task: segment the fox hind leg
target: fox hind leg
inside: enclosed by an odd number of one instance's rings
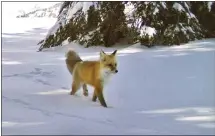
[[[78,82],[74,82],[73,80],[72,87],[72,92],[71,90],[70,95],[74,95],[80,88],[80,83]]]
[[[97,98],[96,91],[94,91],[92,99],[93,102],[96,102]]]
[[[83,84],[82,88],[83,86],[83,94],[84,96],[88,96],[88,92],[87,85],[85,84]]]

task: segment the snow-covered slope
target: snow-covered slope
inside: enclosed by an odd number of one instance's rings
[[[46,17],[57,18],[58,14],[59,14],[59,10],[62,3],[63,2],[58,2],[60,3],[57,3],[47,8],[44,8],[36,7],[29,12],[25,13],[23,10],[22,12],[20,11],[21,14],[16,17],[18,18],[30,18],[37,17],[41,18],[42,17]]]
[[[76,96],[70,96],[69,93],[71,85],[71,76],[66,68],[64,55],[67,48],[72,48],[78,52],[84,60],[98,59],[99,50],[103,47],[84,49],[75,44],[71,44],[63,47],[58,47],[42,52],[36,52],[38,48],[37,42],[48,32],[47,21],[38,21],[25,19],[24,24],[32,24],[31,29],[30,27],[12,31],[11,26],[6,23],[3,24],[2,45],[2,132],[4,135],[9,134],[31,135],[42,134],[58,135],[93,134],[189,134],[215,134],[215,102],[215,88],[214,84],[215,78],[215,39],[205,40],[192,42],[185,45],[168,48],[145,49],[137,44],[123,49],[119,49],[118,58],[118,67],[119,73],[114,76],[104,91],[106,101],[109,108],[104,108],[97,102],[91,102],[92,90],[89,86],[90,97],[83,97],[81,89]],[[104,51],[109,52],[114,50],[114,48],[103,48]]]
[[[15,2],[2,2],[2,17],[5,16],[7,16],[3,19],[10,17],[17,17],[15,16],[27,13],[40,9],[44,9],[48,7],[50,7],[60,2],[31,2],[33,1],[25,2],[17,2],[13,1]]]

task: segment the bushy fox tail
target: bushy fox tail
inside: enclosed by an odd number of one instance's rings
[[[73,73],[73,69],[74,69],[76,63],[82,61],[82,60],[78,54],[74,51],[70,49],[65,55],[66,59],[65,62],[66,60],[66,64],[68,69],[71,74]]]

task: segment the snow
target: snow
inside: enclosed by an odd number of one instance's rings
[[[76,12],[82,8],[83,8],[83,2],[78,2],[76,3],[72,3],[72,8],[69,8],[68,14],[67,17],[68,19],[72,18],[72,17]]]
[[[195,18],[196,20],[196,17],[193,13],[189,12],[189,16],[192,18]],[[197,21],[198,21],[198,20],[197,19]]]
[[[69,19],[73,17],[76,12],[82,8],[82,12],[86,15],[85,18],[86,20],[87,18],[87,11],[92,4],[93,6],[93,2],[79,2],[72,4],[73,6],[73,8],[70,8],[68,14],[67,18]]]
[[[47,8],[48,7],[53,5],[57,3],[60,3],[58,2],[41,2],[43,3],[39,2],[10,2],[4,1],[6,2],[2,2],[2,11],[8,15],[9,16],[13,16],[13,17],[17,16],[19,11],[22,11],[26,13],[33,11],[37,9]]]
[[[87,12],[91,5],[93,5],[93,2],[82,2],[83,4],[83,10],[81,11],[83,11],[85,15],[85,19],[86,21],[88,16]]]
[[[23,13],[17,16],[18,17],[23,17],[23,16],[32,18],[37,17],[49,17],[56,18],[58,16],[59,12],[60,4],[62,3],[57,3],[57,4],[51,7],[47,8],[40,9],[36,10],[33,10],[29,13]]]
[[[191,33],[195,33],[191,27],[186,27],[188,31],[189,30]]]
[[[211,7],[213,3],[214,2],[208,2],[208,7],[209,11],[211,11]]]
[[[184,3],[188,11],[188,13],[186,13],[189,18],[193,18],[196,19],[197,23],[198,21],[195,15],[191,12],[190,13],[190,9],[188,5],[186,4],[188,3]]]
[[[174,29],[179,32],[180,31],[182,31],[187,37],[189,40],[189,35],[186,35],[187,31],[189,31],[191,33],[195,34],[195,33],[191,27],[190,26],[186,26],[182,23],[179,23],[180,27],[178,27],[178,26]]]
[[[159,12],[159,9],[156,7],[153,13],[153,15],[154,15]]]
[[[53,28],[50,28],[46,36],[47,39],[50,35],[56,34],[54,33],[59,29],[61,21],[62,22],[64,21],[61,20],[60,20],[56,21],[56,23],[51,27]]]
[[[129,3],[125,4],[124,14],[127,16],[131,16],[134,10],[135,9],[133,4],[131,2],[127,2]]]
[[[156,32],[156,30],[155,29],[151,27],[143,26],[140,31],[140,36],[143,36],[147,34],[150,36],[153,36]]]
[[[34,29],[47,29],[51,28],[52,25],[56,22],[56,18],[36,18],[38,19],[30,18],[17,19],[13,17],[9,17],[3,14],[2,17],[5,20],[2,20],[2,26],[6,26],[7,27],[2,27],[2,35],[4,36],[13,37],[11,36],[17,37],[21,37],[16,33],[23,33],[23,36],[25,33],[27,37],[26,31],[28,31]],[[45,35],[47,32],[48,31],[43,31],[42,30],[41,35]],[[41,28],[41,24],[43,21],[47,23],[43,25],[43,28]],[[15,24],[9,23],[7,22],[16,22]],[[28,22],[31,21],[31,23],[25,23]]]
[[[147,26],[143,25],[145,26],[142,26],[142,23],[145,21],[141,19],[143,18],[137,18],[134,22],[128,23],[127,26],[131,28],[132,27],[134,26],[136,28],[140,31],[140,36],[143,36],[147,34],[150,36],[154,36],[152,35],[156,33],[156,31],[154,28]],[[125,6],[124,12],[126,16],[126,19],[127,21],[131,19],[132,18],[133,18],[132,16],[133,12],[137,9],[135,9],[133,4],[130,2],[128,2]],[[157,14],[155,13],[159,12],[159,9],[157,8],[156,7],[153,13],[153,14]],[[145,4],[148,4],[148,2],[145,2]],[[162,2],[163,6],[166,6],[163,4]]]
[[[180,5],[182,4],[176,3],[173,5],[173,9],[174,8],[179,11],[181,12],[186,10]]]
[[[161,2],[163,8],[166,9],[166,3],[165,2]]]
[[[59,29],[60,25],[64,26],[65,25],[67,20],[66,19],[66,14],[68,10],[69,9],[64,9],[58,17],[58,19],[56,19],[55,23],[49,30],[46,36],[47,39],[50,35],[55,34],[55,32]]]
[[[84,13],[85,15],[86,13],[89,8],[92,3],[93,5],[93,2],[73,2],[72,5],[73,8],[69,8],[68,10],[68,8],[63,10],[59,16],[58,21],[56,21],[56,22],[49,31],[47,35],[46,34],[46,38],[52,34],[53,34],[57,31],[60,26],[60,22],[63,27],[66,23],[70,22],[69,21],[76,12],[82,8],[83,8],[82,10]]]
[[[136,19],[134,25],[136,28],[140,29],[141,27],[142,22],[143,22],[141,18],[137,18],[139,19]]]
[[[118,73],[114,75],[105,88],[104,93],[108,108],[101,107],[99,102],[91,102],[93,88],[88,86],[89,90],[89,97],[82,96],[82,90],[79,91],[76,96],[69,95],[71,87],[72,78],[66,68],[64,55],[68,48],[73,48],[85,60],[93,60],[99,58],[99,52],[102,48],[107,53],[113,52],[116,48],[107,48],[101,47],[85,48],[76,44],[71,43],[62,47],[58,47],[41,52],[37,52],[39,47],[37,44],[44,36],[55,22],[46,18],[36,19],[15,19],[16,25],[11,25],[4,17],[2,26],[2,114],[2,134],[7,135],[11,134],[16,135],[76,135],[86,134],[90,135],[99,134],[135,134],[146,135],[153,134],[160,135],[175,134],[179,135],[194,134],[199,134],[203,135],[210,134],[215,134],[215,121],[214,117],[215,111],[214,105],[215,97],[215,88],[214,84],[215,78],[215,60],[214,56],[215,48],[215,39],[211,39],[196,41],[180,46],[147,49],[137,44],[127,47],[118,48]]]
[[[59,13],[59,9],[62,3],[53,3],[53,5],[47,8],[48,7],[44,8],[41,8],[37,6],[29,12],[25,13],[25,12],[21,10],[20,12],[22,12],[18,15],[16,16],[18,17],[22,17],[20,18],[26,17],[30,18],[39,17],[49,17],[56,18]]]

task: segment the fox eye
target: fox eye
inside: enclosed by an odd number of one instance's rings
[[[108,64],[109,67],[112,67],[112,64]]]

